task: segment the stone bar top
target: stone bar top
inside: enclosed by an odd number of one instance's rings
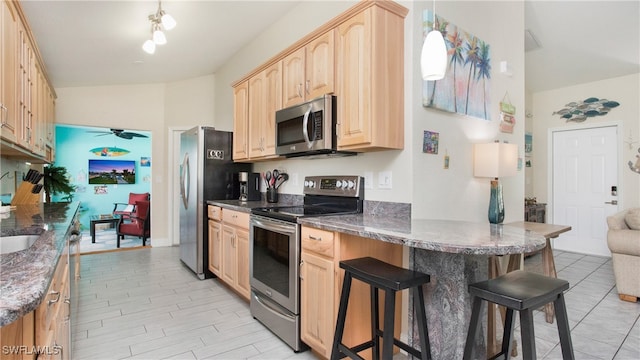
[[[478,223],[462,221],[397,218],[389,216],[358,214],[351,215],[339,215],[299,218],[298,223],[307,226],[359,236],[421,249],[447,253],[452,253],[474,255],[507,255],[531,252],[541,249],[545,246],[545,238],[538,234],[521,228],[500,224]]]
[[[37,308],[45,297],[56,267],[66,244],[66,235],[71,225],[79,206],[77,203],[57,203],[34,205],[19,205],[0,220],[0,236],[29,235],[40,235],[34,244],[28,249],[0,255],[0,327],[9,324]]]

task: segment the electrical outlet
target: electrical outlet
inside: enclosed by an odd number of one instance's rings
[[[367,171],[368,172],[364,172],[364,188],[367,189],[372,189],[373,187],[373,172]]]
[[[392,187],[392,172],[390,171],[383,171],[378,174],[378,188],[383,189],[391,189]]]
[[[298,184],[298,173],[293,173],[289,175],[289,181],[292,186],[297,186]]]

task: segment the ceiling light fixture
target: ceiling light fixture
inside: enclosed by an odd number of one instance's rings
[[[421,58],[421,71],[423,80],[439,80],[445,77],[447,66],[447,51],[445,42],[442,34],[439,30],[436,23],[435,0],[433,1],[433,17],[432,30],[427,35],[422,47]]]
[[[161,1],[158,1],[158,9],[155,14],[151,14],[148,18],[151,23],[151,39],[145,41],[142,47],[145,52],[152,55],[155,51],[156,45],[163,45],[167,43],[167,40],[163,30],[172,30],[177,24],[174,18],[163,10],[161,6]]]

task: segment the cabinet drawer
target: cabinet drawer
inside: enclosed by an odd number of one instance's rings
[[[333,257],[334,255],[334,233],[329,231],[306,227],[302,227],[302,236],[301,234],[302,249],[314,252],[324,256]]]
[[[218,221],[222,219],[222,210],[220,207],[211,205],[208,205],[208,218],[212,220],[218,220]]]
[[[232,210],[222,209],[222,218],[225,224],[228,225],[235,226],[247,229],[249,228],[249,218],[250,214],[248,213],[240,212]]]

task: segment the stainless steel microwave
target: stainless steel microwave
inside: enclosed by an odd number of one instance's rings
[[[323,96],[276,112],[276,127],[275,131],[276,141],[276,154],[290,157],[336,153],[336,97],[328,94]]]

